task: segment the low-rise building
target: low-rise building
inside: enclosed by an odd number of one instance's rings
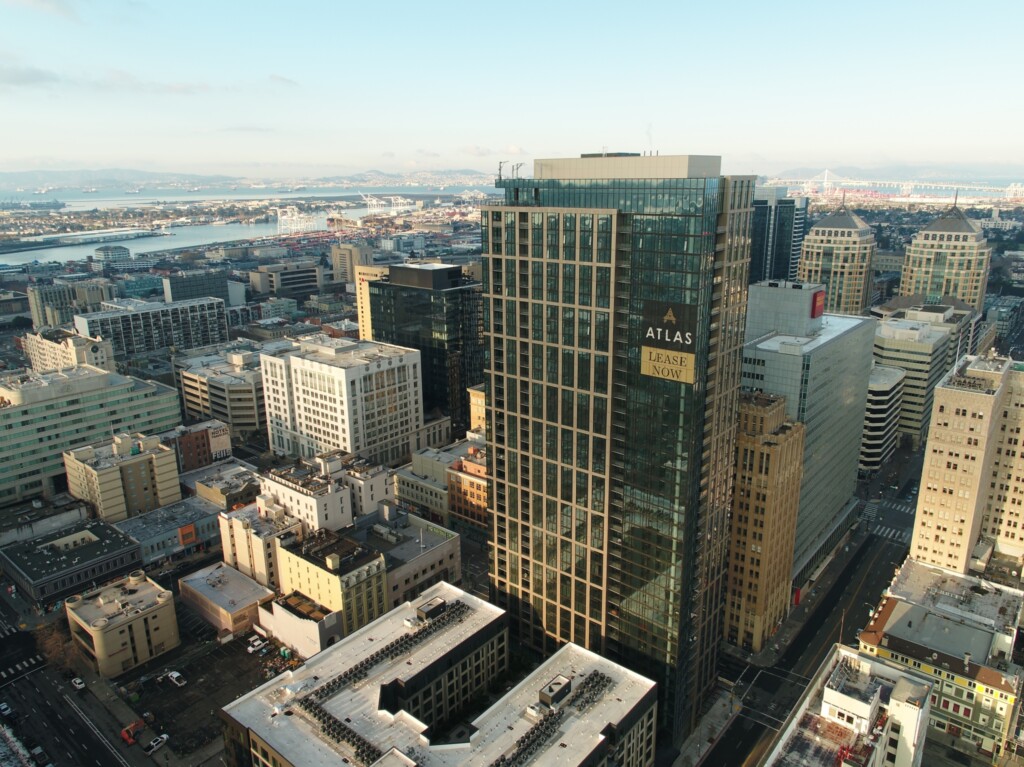
[[[255,503],[241,508],[220,513],[218,517],[223,559],[225,564],[234,568],[262,585],[277,591],[281,591],[280,568],[278,561],[278,550],[301,540],[303,531],[301,522],[280,512],[272,516],[261,513]]]
[[[325,268],[315,261],[295,261],[259,266],[257,270],[249,272],[250,286],[254,292],[289,297],[306,297],[320,292],[328,282]]]
[[[64,529],[12,544],[0,549],[0,567],[22,598],[44,608],[81,591],[84,587],[98,583],[104,583],[141,567],[141,551],[138,543],[109,524],[100,520],[90,520]]]
[[[934,684],[930,695],[929,738],[970,754],[995,758],[1015,750],[1021,744],[1017,722],[1024,671],[1017,646],[1024,602],[1024,592],[925,564],[909,557],[899,570],[859,637],[859,653]]]
[[[859,655],[850,648],[836,644],[808,685],[799,702],[778,731],[767,755],[759,764],[769,767],[801,767],[805,765],[839,765],[843,767],[920,767],[923,758],[933,683]]]
[[[110,441],[66,451],[63,453],[70,494],[93,504],[99,517],[109,522],[117,522],[179,501],[181,497],[176,451],[161,442],[160,437],[137,434],[118,434]]]
[[[183,558],[197,552],[216,550],[220,544],[218,517],[220,507],[199,497],[189,497],[175,503],[139,516],[118,523],[114,526],[140,544],[144,566],[161,564]]]
[[[448,497],[449,509],[448,526],[454,531],[480,543],[486,543],[490,528],[490,516],[488,510],[490,483],[487,461],[486,441],[481,432],[468,431],[464,452],[459,451],[457,459],[447,470]]]
[[[273,600],[274,592],[223,563],[217,563],[179,579],[179,591],[182,602],[193,609],[217,630],[220,637],[230,636],[239,637],[249,632],[256,623],[259,606]]]
[[[24,541],[66,529],[90,518],[93,513],[91,504],[63,492],[47,499],[35,499],[8,507],[0,517],[0,547],[20,541]]]
[[[179,474],[203,468],[232,457],[230,430],[227,423],[214,419],[187,426],[179,426],[174,429],[156,435],[164,445],[172,447],[176,453]]]
[[[303,665],[229,704],[220,714],[225,724],[225,762],[231,767],[258,763],[263,753],[272,754],[280,767],[348,761],[362,764],[446,767],[528,763],[573,767],[594,766],[648,767],[654,763],[656,683],[575,645],[564,646],[465,728],[464,735],[440,740],[434,729],[459,719],[468,703],[507,673],[509,653],[507,621],[504,611],[443,582],[312,658]]]
[[[272,469],[260,477],[261,491],[256,502],[262,514],[272,516],[282,513],[300,520],[306,533],[320,529],[339,530],[352,526],[353,521],[351,491],[342,481],[332,477],[326,460],[316,457],[312,461],[281,469]]]
[[[114,353],[111,343],[105,339],[86,337],[62,328],[43,328],[38,333],[26,335],[22,340],[24,350],[33,371],[37,373],[45,373],[86,364],[111,372],[115,372]]]
[[[239,508],[254,503],[260,491],[259,475],[255,467],[238,459],[230,458],[204,468],[181,475],[181,483],[188,493],[198,496],[217,505],[222,510],[229,510]]]
[[[68,598],[65,603],[66,614],[71,630],[72,639],[84,655],[95,673],[108,678],[116,677],[177,647],[180,641],[173,594],[146,577],[144,570],[134,570],[127,578]]]
[[[468,449],[464,439],[454,445],[442,448],[425,447],[412,453],[412,460],[409,464],[396,468],[394,476],[396,499],[431,519],[448,526],[449,506],[448,471],[460,458],[454,453],[455,446]]]

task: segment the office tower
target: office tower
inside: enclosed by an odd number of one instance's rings
[[[92,271],[101,271],[106,268],[118,268],[131,263],[131,254],[129,248],[117,245],[106,245],[95,249],[94,253]]]
[[[950,341],[949,330],[937,325],[903,319],[884,319],[876,326],[872,357],[877,363],[902,369],[906,372],[898,428],[901,438],[909,441],[915,451],[926,436],[932,408],[933,390],[940,379],[948,370],[948,348]]]
[[[548,653],[564,642],[579,643],[658,681],[661,731],[678,743],[694,726],[706,695],[716,682],[717,645],[721,638],[722,594],[746,293],[752,177],[721,177],[719,157],[690,156],[586,155],[578,159],[536,160],[533,179],[498,179],[505,203],[481,209],[484,271],[485,379],[488,402],[488,449],[492,470],[491,580],[497,603],[508,610],[518,641]]]
[[[794,588],[800,590],[808,578],[855,522],[856,505],[851,500],[856,484],[875,324],[874,319],[824,314],[825,288],[819,284],[768,281],[750,286],[746,330],[747,343],[743,351],[743,387],[785,396],[787,417],[805,427],[803,473],[792,574]]]
[[[372,265],[373,249],[367,246],[345,243],[332,245],[331,250],[332,273],[333,282],[345,284],[356,282],[356,266]]]
[[[372,315],[370,303],[370,286],[372,282],[386,278],[390,270],[390,266],[355,266],[355,280],[356,288],[357,318],[359,330],[359,338],[371,341],[373,337],[372,320]]]
[[[84,365],[58,372],[35,375],[16,375],[0,379],[0,440],[0,506],[40,494],[48,496],[60,491],[65,473],[62,452],[108,438],[112,431],[131,429],[152,433],[169,429],[181,423],[177,394],[172,388]]]
[[[450,440],[450,421],[446,418],[425,424],[423,411],[420,354],[417,350],[372,342],[330,338],[324,334],[310,334],[292,343],[290,348],[260,355],[270,448],[277,454],[308,458],[337,449],[356,454],[372,462],[394,464],[407,461],[412,452],[426,446],[444,445]]]
[[[103,303],[106,310],[74,317],[75,329],[80,335],[105,338],[111,342],[116,356],[121,358],[174,348],[179,351],[226,342],[228,338],[224,301],[217,298],[201,298],[172,303],[150,302],[134,299],[123,299]]]
[[[92,502],[98,516],[108,522],[115,523],[182,500],[175,449],[162,444],[160,437],[124,433],[104,442],[65,451],[63,457],[68,479],[68,491],[72,496]]]
[[[760,652],[788,613],[791,593],[791,575],[804,450],[804,427],[787,419],[784,397],[746,391],[740,397],[732,513],[730,518],[726,610],[723,635],[727,642],[753,652]]]
[[[897,442],[897,432],[903,396],[906,372],[899,368],[886,366],[875,363],[872,367],[869,379],[864,426],[858,470],[864,476],[869,476],[878,472],[888,461],[894,453]]]
[[[99,338],[89,338],[61,328],[45,327],[35,334],[28,334],[22,339],[24,351],[28,357],[32,370],[37,373],[48,372],[86,364],[114,372],[114,352],[110,342]]]
[[[164,301],[169,304],[174,302],[202,298],[221,298],[227,306],[230,302],[227,271],[214,270],[194,270],[185,272],[180,272],[163,278],[162,282]]]
[[[1024,496],[1024,452],[1020,448],[1020,431],[1024,423],[1024,367],[1010,359],[990,354],[983,357],[965,357],[941,380],[935,390],[910,556],[923,562],[967,574],[975,559],[985,561],[992,552],[1018,558],[1024,556],[1024,528],[1021,524],[1020,498]]]
[[[466,388],[483,382],[483,356],[481,284],[463,279],[460,267],[441,264],[391,266],[388,278],[370,283],[370,305],[372,320],[373,340],[416,349],[421,352],[424,409],[427,413],[436,409],[451,417],[454,437],[462,437],[469,427],[469,396]]]
[[[783,187],[757,187],[754,194],[751,236],[751,252],[749,282],[753,284],[768,279],[795,279],[803,241],[806,233],[808,201],[806,197],[787,197],[787,189]]]
[[[46,326],[55,327],[70,322],[75,312],[74,301],[74,293],[69,285],[59,284],[51,285],[29,286],[27,292],[33,325],[36,330]]]
[[[945,369],[950,369],[963,355],[975,355],[985,352],[995,345],[997,329],[994,323],[986,321],[983,316],[970,305],[953,297],[946,297],[941,304],[923,304],[924,297],[920,295],[894,297],[884,304],[872,307],[869,314],[880,319],[900,319],[929,324],[939,330],[949,331],[949,339]]]
[[[827,216],[812,227],[804,239],[797,275],[799,281],[819,283],[826,287],[825,311],[830,313],[858,315],[864,313],[869,303],[872,272],[871,263],[875,253],[875,238],[872,230],[861,218],[847,210],[844,204],[835,212]]]
[[[978,225],[967,218],[957,206],[953,205],[915,235],[907,248],[900,286],[900,295],[923,294],[927,303],[939,303],[944,296],[953,296],[971,305],[979,312],[983,309],[992,250]]]

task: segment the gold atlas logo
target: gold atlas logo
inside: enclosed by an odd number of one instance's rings
[[[670,323],[677,324],[677,320],[671,307],[667,312],[662,319],[662,323]]]

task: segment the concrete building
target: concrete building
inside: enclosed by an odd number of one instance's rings
[[[1015,296],[990,297],[986,302],[986,321],[995,325],[997,338],[1004,340],[1020,331],[1024,317],[1024,297]],[[983,348],[978,351],[982,353],[989,351]]]
[[[117,677],[177,647],[180,642],[173,594],[146,577],[144,570],[135,570],[127,578],[78,595],[71,596],[64,602],[72,639],[95,673],[107,678]]]
[[[199,552],[216,551],[220,544],[220,534],[218,520],[220,506],[199,497],[188,497],[177,502],[115,524],[117,529],[139,543],[141,549],[143,565],[148,568],[152,565],[163,565],[186,557]]]
[[[895,452],[906,372],[899,368],[873,364],[869,378],[863,435],[858,469],[862,476],[874,475],[884,467]]]
[[[563,642],[576,642],[657,681],[661,731],[678,745],[695,726],[706,696],[716,686],[742,345],[754,178],[722,176],[719,157],[606,154],[577,158],[536,160],[532,178],[499,178],[502,204],[481,207],[484,289],[485,387],[488,394],[488,455],[492,469],[491,588],[498,605],[508,609],[517,641],[548,654]]]
[[[916,450],[927,436],[934,389],[939,380],[948,370],[949,331],[929,323],[898,319],[887,319],[877,323],[873,348],[874,359],[878,364],[902,369],[906,372],[898,429],[899,433]]]
[[[486,441],[482,434],[469,433],[463,449],[457,452],[457,460],[449,466],[447,471],[448,527],[471,540],[482,544],[486,543],[490,525],[488,506],[490,494],[490,479],[488,468]]]
[[[804,197],[788,197],[786,187],[756,187],[754,192],[751,234],[751,260],[748,279],[751,284],[770,279],[792,280],[796,278],[802,245],[807,229],[808,198]]]
[[[189,606],[217,630],[220,637],[241,637],[248,633],[256,624],[259,606],[274,600],[274,592],[223,563],[218,563],[197,571],[179,580],[179,592],[182,603]]]
[[[989,354],[984,357],[965,357],[936,386],[910,554],[922,562],[965,574],[975,566],[972,562],[993,551],[1012,557],[1024,557],[1024,530],[1021,526],[1021,499],[1024,495],[1024,451],[1019,450],[1020,430],[1024,425],[1024,366],[1010,359]]]
[[[98,516],[108,522],[114,523],[178,501],[181,497],[176,452],[163,444],[158,436],[148,436],[138,433],[117,435],[110,441],[65,451],[63,455],[70,495],[92,502]]]
[[[256,467],[233,458],[229,458],[207,467],[181,475],[181,484],[192,494],[214,503],[224,511],[254,504],[260,490],[259,476]]]
[[[22,340],[24,350],[33,371],[37,373],[44,373],[82,365],[89,365],[111,372],[115,371],[113,346],[105,339],[85,337],[64,329],[56,328],[44,328],[35,334],[27,334]]]
[[[920,767],[924,759],[929,721],[933,712],[932,691],[941,685],[937,680],[924,680],[861,655],[841,644],[836,644],[818,669],[796,707],[788,716],[769,747],[768,755],[758,763],[764,767],[799,767],[803,765],[840,765],[844,767]]]
[[[469,426],[469,407],[467,387],[483,383],[482,301],[480,283],[463,279],[461,267],[443,264],[418,264],[391,267],[388,278],[370,283],[370,300],[373,340],[419,350],[421,355],[424,407],[426,413],[436,409],[451,417],[454,437],[462,437]]]
[[[295,298],[305,298],[311,295],[321,293],[327,281],[324,267],[314,261],[297,261],[259,266],[257,270],[248,272],[251,289],[256,293]]]
[[[946,369],[951,368],[961,356],[984,353],[994,346],[996,341],[996,328],[971,306],[953,297],[944,297],[941,303],[925,304],[921,295],[893,297],[884,305],[871,307],[870,314],[879,319],[899,319],[930,324],[937,330],[949,332],[949,339]]]
[[[735,483],[729,533],[726,616],[723,625],[723,636],[728,642],[749,652],[760,652],[788,613],[791,600],[791,576],[804,453],[804,425],[787,420],[784,397],[744,391],[740,398]]]
[[[91,520],[0,548],[0,562],[6,579],[10,581],[21,598],[45,609],[93,584],[104,583],[141,567],[140,549],[138,543],[108,524],[99,520]]]
[[[387,612],[387,584],[385,559],[382,553],[322,527],[301,541],[277,549],[280,580],[279,593],[287,596],[297,593],[317,606],[335,615],[336,624],[333,637],[336,642]],[[261,626],[268,622],[261,618]],[[327,637],[327,643],[331,645],[331,637]]]
[[[848,211],[844,204],[835,212],[827,216],[812,227],[804,239],[797,276],[799,282],[824,284],[826,291],[824,308],[827,313],[859,315],[865,312],[869,304],[873,260],[876,247],[873,231],[860,217]]]
[[[368,246],[348,243],[339,243],[331,246],[332,277],[335,283],[347,284],[356,282],[356,267],[372,264],[373,249]]]
[[[420,358],[419,351],[384,344],[331,338],[323,334],[313,334],[296,339],[291,350],[271,355],[264,350],[261,360],[270,447],[276,454],[307,457],[338,450],[358,455],[374,463],[396,464],[406,460],[411,453],[425,446],[445,444],[450,440],[450,419],[424,423]]]
[[[231,457],[232,453],[229,427],[224,422],[217,420],[209,420],[187,426],[180,426],[157,435],[163,444],[173,449],[176,454],[179,474],[206,467]]]
[[[103,271],[104,268],[112,268],[116,269],[125,265],[131,262],[131,253],[128,247],[116,245],[104,245],[94,250],[93,261],[95,271]]]
[[[486,396],[483,383],[479,385],[468,387],[470,414],[470,430],[477,431],[481,433],[485,433],[487,428],[486,417]]]
[[[448,766],[533,763],[569,767],[595,766],[650,767],[654,762],[657,696],[655,683],[578,646],[566,645],[467,726],[472,735],[441,742],[432,734],[441,723],[452,721],[470,700],[504,675],[508,667],[508,636],[505,612],[447,584],[438,584],[415,601],[402,606],[312,659],[287,676],[279,677],[227,706],[220,715],[225,724],[225,761],[231,767],[259,763],[260,753],[271,753],[281,767],[348,761],[368,764]],[[269,719],[284,706],[293,715]]]
[[[1024,669],[1020,665],[1019,638],[1024,592],[998,586],[987,580],[956,574],[915,559],[913,555],[903,563],[859,638],[859,653],[921,680],[931,680],[928,738],[945,747],[951,746],[974,757],[987,756],[994,764],[1002,755],[1015,752],[1020,743],[1017,722]]]
[[[992,249],[988,244],[979,225],[971,220],[954,204],[915,235],[907,248],[899,295],[923,294],[927,303],[935,303],[943,296],[953,296],[971,305],[979,312],[983,309]]]
[[[449,504],[447,471],[458,460],[458,456],[450,449],[455,445],[443,448],[423,448],[413,453],[411,462],[396,469],[394,473],[395,497],[398,501],[428,518],[449,527]],[[456,445],[464,447],[464,441],[460,441]]]
[[[262,319],[267,319],[282,318],[290,321],[299,312],[298,307],[298,303],[295,299],[277,296],[272,296],[260,303]]]
[[[373,339],[372,318],[370,299],[370,282],[379,281],[389,275],[390,267],[385,265],[364,265],[355,267],[355,277],[357,312],[357,320],[359,327],[359,335],[361,339],[369,340]]]
[[[785,397],[787,418],[803,424],[805,431],[803,474],[792,575],[794,587],[799,590],[855,522],[855,505],[851,501],[856,484],[871,362],[872,341],[875,323],[873,319],[824,314],[825,289],[819,284],[771,281],[750,286],[746,330],[747,343],[743,351],[743,384],[747,388]]]
[[[0,517],[0,547],[57,532],[89,519],[92,513],[91,505],[64,492],[47,499],[35,499],[10,506],[5,508],[3,517]]]
[[[131,427],[145,434],[164,431],[180,423],[178,400],[174,390],[162,385],[116,374],[86,365],[54,373],[11,376],[0,380],[0,431],[4,436],[0,443],[0,506],[37,495],[49,495],[62,490],[65,472],[62,452],[107,439],[112,432]]]
[[[71,322],[75,314],[93,312],[100,310],[102,302],[116,299],[117,289],[114,283],[105,279],[90,279],[75,281],[57,280],[51,285],[35,285],[27,287],[27,295],[34,328],[38,330],[43,327],[56,327]]]
[[[280,568],[277,557],[278,549],[288,546],[301,539],[303,533],[301,522],[280,512],[273,516],[262,514],[255,503],[239,509],[220,513],[218,521],[224,563],[276,592],[280,591]]]
[[[261,514],[272,517],[285,514],[302,522],[305,535],[323,529],[336,531],[351,527],[353,523],[351,492],[347,485],[332,476],[326,460],[315,458],[309,462],[281,469],[271,469],[260,477],[261,491],[256,501]]]
[[[236,341],[220,349],[199,350],[199,354],[176,357],[174,361],[175,372],[186,418],[191,419],[215,418],[227,424],[233,438],[240,440],[266,431],[266,420],[261,363],[261,352],[265,347],[270,354],[275,349],[290,349],[292,343],[285,341],[269,342],[265,345],[251,341]]]
[[[217,298],[201,298],[167,304],[130,299],[104,302],[106,310],[74,317],[75,329],[80,335],[103,338],[110,341],[117,357],[131,357],[172,347],[179,351],[226,342],[228,338],[224,301]]]

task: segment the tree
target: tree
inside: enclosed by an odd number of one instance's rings
[[[34,632],[34,637],[38,653],[43,656],[47,663],[62,671],[72,669],[80,656],[80,651],[71,638],[67,622],[62,619],[56,622],[38,627]]]

